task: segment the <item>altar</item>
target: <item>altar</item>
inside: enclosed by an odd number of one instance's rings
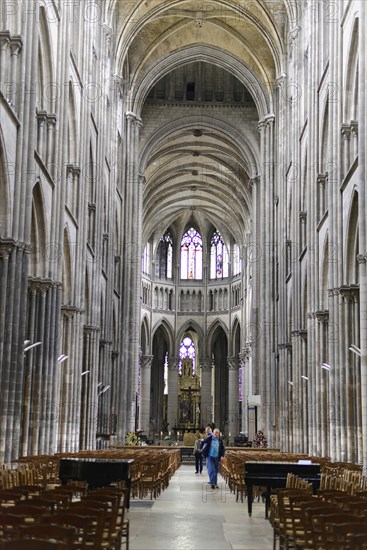
[[[182,366],[181,373],[179,377],[179,385],[178,389],[179,397],[179,414],[178,429],[183,432],[193,431],[194,432],[200,430],[200,403],[201,399],[200,382],[200,378],[193,370],[193,366],[192,359],[188,358],[182,359]]]

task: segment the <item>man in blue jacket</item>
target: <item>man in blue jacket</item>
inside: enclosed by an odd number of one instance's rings
[[[217,482],[217,478],[219,465],[219,461],[224,457],[225,451],[223,441],[219,438],[220,432],[217,428],[202,442],[202,454],[206,459],[207,469],[209,477],[210,484],[212,489],[218,488]]]

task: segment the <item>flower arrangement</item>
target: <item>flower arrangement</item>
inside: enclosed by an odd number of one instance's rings
[[[138,436],[134,433],[132,432],[128,432],[125,437],[125,444],[128,446],[138,446],[140,445],[140,441]]]
[[[264,434],[260,429],[253,440],[253,442],[252,446],[256,448],[266,448],[268,444],[267,441],[267,440]]]

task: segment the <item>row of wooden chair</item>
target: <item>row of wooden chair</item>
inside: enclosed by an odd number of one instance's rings
[[[19,500],[17,495],[7,495],[7,501],[3,500],[0,509],[0,539],[5,545],[8,541],[23,538],[35,537],[47,540],[52,539],[69,544],[68,548],[74,548],[78,550],[95,549],[119,549],[123,540],[129,548],[129,521],[125,517],[127,490],[115,487],[108,487],[89,492],[81,499],[73,501],[74,488],[66,486],[62,489],[48,491],[39,495],[24,495]],[[62,527],[70,528],[63,531]],[[69,542],[73,538],[72,546]]]
[[[286,549],[321,550],[364,550],[367,546],[367,533],[362,522],[367,510],[367,500],[360,497],[354,497],[338,491],[321,491],[316,495],[312,495],[311,487],[304,489],[288,488],[277,491],[276,495],[271,496],[270,517],[274,535],[272,548],[276,549],[276,539],[280,540],[280,548]],[[352,546],[358,537],[362,540],[364,534],[366,546]]]

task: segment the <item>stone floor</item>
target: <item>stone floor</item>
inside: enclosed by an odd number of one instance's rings
[[[264,516],[265,507],[263,503],[254,502],[252,516],[248,518],[247,501],[243,503],[236,502],[234,495],[230,493],[222,477],[218,478],[219,489],[213,491],[207,483],[207,476],[205,468],[202,475],[194,475],[194,466],[183,464],[171,479],[168,489],[163,492],[156,501],[151,501],[147,498],[139,501],[133,499],[128,515],[130,519],[130,550],[272,550],[272,528]]]

